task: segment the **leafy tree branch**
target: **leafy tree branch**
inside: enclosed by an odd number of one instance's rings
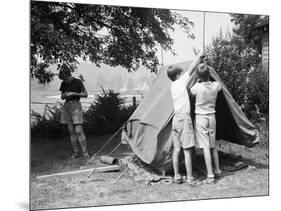
[[[48,67],[52,64],[56,64],[60,68],[61,64],[66,63],[74,70],[81,60],[90,61],[94,63],[98,66],[102,63],[112,66],[121,66],[129,71],[135,71],[142,65],[155,73],[159,64],[157,56],[157,47],[162,46],[164,50],[170,51],[174,53],[172,46],[174,42],[169,33],[174,31],[174,26],[179,25],[189,38],[194,38],[192,31],[193,24],[189,19],[167,9],[158,9],[127,7],[117,7],[113,6],[50,2],[45,2],[31,1],[31,76],[39,79],[40,83],[47,83],[51,81],[54,75],[48,72]]]

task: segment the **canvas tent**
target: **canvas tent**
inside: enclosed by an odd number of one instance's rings
[[[171,168],[172,152],[171,125],[173,114],[173,106],[169,87],[170,87],[171,82],[166,73],[168,67],[163,67],[151,88],[130,118],[125,127],[126,134],[128,138],[127,141],[134,152],[142,161],[151,166],[160,170],[165,171]],[[258,132],[252,124],[243,113],[219,77],[213,69],[210,73],[212,79],[218,81],[222,87],[222,92],[218,95],[216,112],[217,124],[217,130],[216,139],[221,139],[250,147],[258,142]],[[191,81],[187,88],[190,88],[197,80],[197,76],[195,72],[191,77]],[[187,71],[191,62],[176,64]]]

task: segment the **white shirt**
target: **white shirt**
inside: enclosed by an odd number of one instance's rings
[[[176,81],[173,81],[170,88],[174,106],[174,112],[176,113],[185,114],[189,114],[190,112],[190,101],[189,96],[187,91],[187,87],[186,87],[189,80],[190,80],[189,71],[188,71],[178,78]]]
[[[194,95],[195,95],[196,100],[195,105],[195,113],[198,114],[212,114],[216,113],[215,108],[216,104],[217,94],[221,89],[221,87],[219,83],[215,81],[216,82],[207,81],[209,82],[205,82],[197,83],[190,89],[190,92]]]

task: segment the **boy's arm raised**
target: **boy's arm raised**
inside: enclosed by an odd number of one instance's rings
[[[192,75],[196,69],[196,66],[201,63],[202,63],[205,57],[205,54],[202,50],[202,52],[198,54],[196,58],[194,59],[189,68],[187,72],[190,74],[188,75]]]
[[[193,61],[189,67],[188,71],[187,71],[181,76],[179,80],[181,80],[186,83],[188,82],[190,77],[194,72],[196,70],[196,66],[202,62],[203,62],[205,55],[203,52],[201,53],[199,53]]]

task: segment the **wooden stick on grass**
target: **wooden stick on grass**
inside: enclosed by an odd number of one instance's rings
[[[120,166],[118,165],[109,165],[111,166],[106,166],[95,168],[85,169],[72,171],[57,173],[46,175],[38,176],[37,179],[49,178],[50,177],[56,176],[73,175],[71,174],[85,173],[90,172],[94,170],[96,172],[100,172],[98,173],[113,171],[118,171],[120,170]]]

